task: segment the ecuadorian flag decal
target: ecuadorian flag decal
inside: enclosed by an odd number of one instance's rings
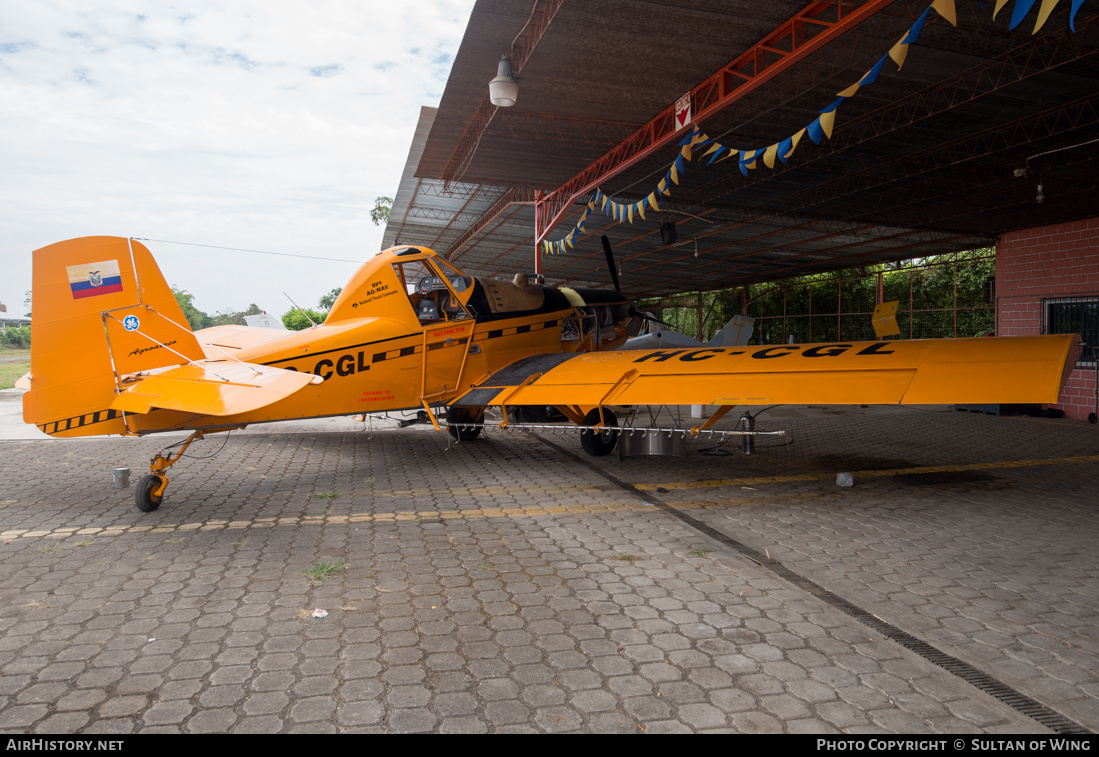
[[[80,299],[105,294],[121,292],[123,288],[119,265],[116,260],[109,260],[67,267],[69,283],[74,299]]]

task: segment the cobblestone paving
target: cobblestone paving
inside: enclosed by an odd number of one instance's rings
[[[549,437],[563,452],[528,434],[500,435],[448,447],[445,436],[418,428],[367,433],[232,435],[220,456],[178,464],[161,510],[143,515],[109,480],[113,466],[130,465],[136,477],[162,440],[0,441],[0,731],[24,733],[427,731],[1044,733],[1045,727],[866,627],[606,478],[604,471],[695,517],[1086,726],[1099,729],[1097,657],[1094,482],[1099,478],[1099,433],[1087,424],[889,409],[777,408],[760,416],[760,425],[789,429],[793,444],[718,458],[693,452],[687,459],[587,459],[575,435]],[[215,437],[192,446],[197,456],[214,453],[223,440]],[[839,470],[855,472],[855,487],[836,487]]]

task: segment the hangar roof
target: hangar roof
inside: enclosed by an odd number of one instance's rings
[[[1038,6],[1011,32],[1008,5],[994,20],[992,4],[958,0],[956,29],[933,10],[900,70],[888,60],[874,84],[864,86],[837,109],[833,134],[818,145],[804,138],[787,162],[742,173],[736,158],[708,165],[695,155],[656,212],[619,224],[601,212],[591,215],[571,250],[542,258],[549,283],[608,283],[599,236],[609,235],[622,271],[623,289],[634,297],[718,288],[991,245],[1002,232],[1095,216],[1094,198],[1099,176],[1099,13],[1085,6],[1069,29],[1069,2],[1060,2],[1040,32],[1032,35]],[[438,110],[424,108],[383,244],[416,244],[434,247],[470,274],[499,275],[532,270],[535,250],[535,201],[578,177],[559,204],[563,214],[545,238],[558,240],[573,230],[595,185],[617,202],[634,203],[652,193],[680,150],[667,121],[678,98],[693,90],[697,128],[720,143],[745,150],[762,149],[799,131],[887,53],[926,10],[931,0],[831,0],[827,2],[728,0],[610,0],[598,3],[539,0],[531,7],[504,0],[477,1]],[[487,103],[487,84],[508,49],[521,73],[517,105],[496,109]],[[703,83],[717,80],[724,100],[707,112]],[[674,221],[678,240],[663,243],[660,223]]]

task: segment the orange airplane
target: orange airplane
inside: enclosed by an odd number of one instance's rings
[[[429,249],[409,246],[385,250],[364,263],[341,292],[323,324],[296,333],[241,326],[221,326],[192,332],[149,250],[134,239],[89,236],[58,243],[34,252],[31,372],[24,383],[24,420],[52,436],[138,435],[181,430],[194,431],[174,456],[158,452],[134,491],[138,509],[149,512],[160,507],[168,482],[166,471],[194,439],[254,423],[414,409],[458,439],[474,439],[482,429],[485,407],[515,408],[554,408],[580,429],[586,452],[607,455],[616,443],[614,406],[702,404],[722,407],[692,434],[707,428],[734,405],[821,404],[1054,403],[1080,351],[1078,335],[830,343],[824,344],[617,350],[627,339],[626,325],[637,311],[616,291],[537,285],[520,273],[512,281],[467,277]]]

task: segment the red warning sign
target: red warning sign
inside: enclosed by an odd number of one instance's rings
[[[687,93],[676,102],[675,109],[675,122],[677,131],[687,125],[691,120],[692,115],[691,110],[691,94]]]

